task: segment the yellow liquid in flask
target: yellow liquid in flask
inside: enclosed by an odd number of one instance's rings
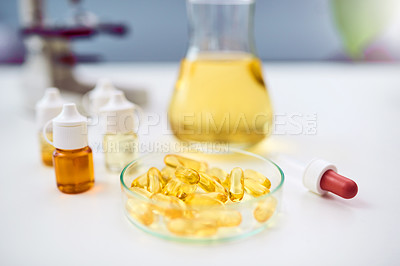
[[[236,144],[242,146],[252,145],[260,141],[270,134],[272,125],[272,110],[269,96],[262,75],[262,65],[259,59],[253,56],[245,54],[243,55],[218,54],[199,57],[195,60],[184,59],[181,63],[181,69],[170,106],[169,113],[170,126],[176,136],[183,141],[208,142],[219,142]]]

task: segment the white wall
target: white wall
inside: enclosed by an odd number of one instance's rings
[[[77,41],[74,45],[78,53],[100,53],[104,59],[111,61],[173,61],[178,60],[184,55],[187,41],[187,32],[185,0],[85,0],[84,6],[102,18],[108,20],[126,22],[133,31],[124,38],[112,38],[108,36],[100,36],[89,40]],[[265,60],[321,60],[330,59],[341,52],[341,41],[335,30],[334,23],[331,17],[330,0],[258,0],[256,7],[255,29],[257,48],[260,57]],[[18,25],[16,0],[0,0],[0,23],[9,25],[16,29]],[[60,22],[68,16],[68,0],[47,0],[47,12],[54,22]]]

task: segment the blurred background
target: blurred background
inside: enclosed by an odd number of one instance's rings
[[[400,60],[400,1],[395,0],[260,0],[256,3],[255,26],[256,46],[261,60],[280,61],[310,61],[333,60],[347,61],[354,60],[383,61]],[[185,0],[133,0],[129,1],[89,0],[82,1],[52,0],[44,1],[43,20],[46,25],[66,25],[79,13],[84,14],[89,23],[96,21],[111,21],[120,23],[127,27],[127,32],[114,38],[106,34],[99,34],[89,38],[74,39],[72,45],[79,61],[85,62],[102,61],[114,62],[129,61],[179,61],[184,55],[188,39]],[[20,29],[22,23],[20,19],[21,9],[20,4],[26,0],[0,0],[0,64],[10,63],[17,64],[23,62],[26,54]]]

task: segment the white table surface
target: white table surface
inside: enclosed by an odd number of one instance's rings
[[[0,185],[0,265],[124,265],[256,265],[395,265],[400,263],[400,177],[398,167],[400,163],[400,64],[388,65],[269,63],[264,68],[276,114],[286,117],[295,114],[303,116],[317,114],[317,133],[309,135],[292,131],[289,125],[253,150],[278,161],[286,175],[283,198],[283,208],[277,225],[259,234],[240,241],[210,245],[183,244],[159,239],[145,233],[130,224],[122,212],[118,175],[105,172],[99,153],[95,156],[96,186],[89,192],[77,195],[61,194],[56,187],[53,169],[41,165],[38,155],[38,145],[33,116],[22,107],[19,88],[20,68],[0,66],[1,177]],[[78,72],[88,80],[106,76],[118,81],[148,88],[151,100],[145,108],[146,114],[165,115],[177,71],[178,64],[108,64],[80,67]],[[323,198],[308,192],[300,183],[300,170],[283,158],[288,155],[301,160],[314,157],[320,157],[336,163],[341,173],[355,179],[359,186],[359,194],[351,201],[332,196]],[[165,120],[160,124],[151,126],[149,132],[140,137],[143,143],[171,141],[172,136],[165,136]]]

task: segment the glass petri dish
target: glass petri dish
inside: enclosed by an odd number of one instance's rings
[[[281,206],[282,188],[284,181],[284,173],[275,163],[270,160],[255,154],[235,148],[202,147],[199,145],[180,148],[173,152],[152,152],[133,161],[124,168],[120,176],[122,195],[122,206],[129,221],[138,228],[154,236],[165,239],[184,242],[205,243],[228,241],[248,237],[274,225]],[[215,229],[215,223],[202,219],[198,219],[197,213],[204,210],[194,209],[190,207],[172,206],[163,202],[156,201],[130,189],[132,181],[147,172],[149,168],[154,167],[161,169],[165,167],[164,157],[169,154],[175,154],[199,161],[206,161],[210,167],[218,167],[228,172],[235,167],[254,170],[266,176],[271,182],[270,192],[260,197],[253,197],[246,194],[241,202],[234,203],[229,201],[223,206],[215,206],[204,211],[215,213],[215,217],[222,217],[220,213],[231,214],[236,218],[240,215],[240,222],[229,226],[217,224]],[[192,230],[174,230],[173,226],[189,226]],[[201,230],[196,232],[196,228]]]

